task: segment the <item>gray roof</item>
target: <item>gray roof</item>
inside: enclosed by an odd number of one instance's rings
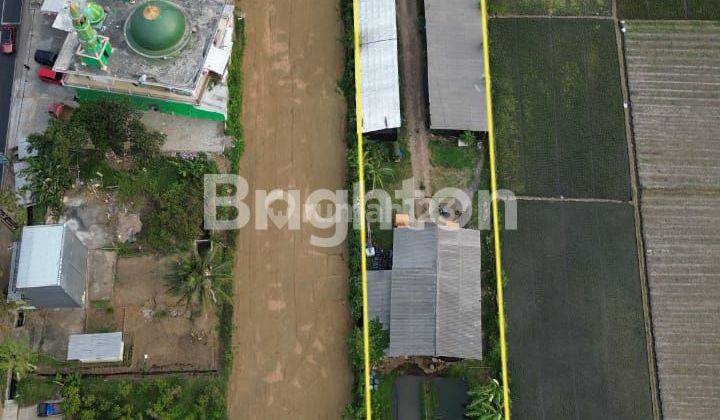
[[[482,38],[482,27],[478,0],[425,0],[425,10],[427,49],[430,121],[431,129],[487,131],[486,108]]]
[[[17,271],[16,288],[25,288],[53,286],[59,285],[62,267],[62,257],[65,229],[64,225],[49,225],[27,226],[23,227]]]
[[[83,334],[70,335],[68,345],[67,361],[78,360],[82,362],[105,362],[122,361],[124,345],[122,339],[122,332],[115,332],[111,333]]]
[[[437,356],[480,359],[482,354],[480,269],[480,232],[466,229],[448,230],[434,226],[422,229],[400,228],[394,230],[393,261],[393,271],[368,271],[368,302],[371,316],[378,317],[390,333],[389,356]]]
[[[401,123],[399,91],[399,83],[395,0],[360,0],[359,8],[360,34],[360,57],[363,111],[363,132],[369,132],[400,127]]]
[[[389,326],[390,300],[390,287],[392,270],[372,270],[367,272],[368,310],[371,318],[376,318],[385,326]]]

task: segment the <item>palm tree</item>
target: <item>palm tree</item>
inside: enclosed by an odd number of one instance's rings
[[[386,164],[389,162],[384,161],[381,156],[378,156],[378,153],[372,153],[369,151],[365,151],[363,155],[364,165],[365,179],[370,181],[371,189],[375,189],[376,187],[383,188],[385,179],[394,177],[394,170]]]
[[[222,254],[215,251],[213,247],[203,255],[196,251],[192,255],[183,257],[175,263],[173,270],[167,277],[168,286],[171,293],[180,296],[179,304],[181,301],[187,306],[199,307],[205,312],[209,302],[216,305],[228,299],[228,294],[223,290],[230,276],[229,261],[223,261]]]
[[[11,338],[5,338],[0,345],[0,369],[5,372],[9,370],[13,371],[17,380],[20,380],[28,374],[35,371],[37,368],[36,364],[39,358],[38,354],[32,350],[27,341],[15,340]]]
[[[466,415],[468,418],[482,420],[503,420],[503,390],[501,385],[495,378],[489,384],[479,385],[467,392],[470,398],[470,402],[466,410]]]

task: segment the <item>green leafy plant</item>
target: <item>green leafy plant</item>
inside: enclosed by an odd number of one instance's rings
[[[492,379],[489,383],[476,386],[467,392],[471,402],[467,405],[466,414],[467,418],[482,420],[503,420],[503,390],[501,385],[496,379]]]
[[[189,307],[198,308],[205,312],[210,304],[217,305],[226,302],[229,298],[226,294],[222,285],[227,282],[230,277],[230,262],[222,260],[222,253],[215,252],[214,248],[202,255],[194,251],[191,256],[183,257],[174,264],[173,270],[167,277],[168,286],[171,293],[180,296],[180,301]]]
[[[394,173],[387,155],[387,151],[383,151],[380,147],[369,147],[364,152],[363,156],[366,185],[369,184],[370,189],[380,188],[384,188],[385,181],[393,178]]]
[[[27,341],[17,340],[10,338],[5,338],[0,345],[0,369],[4,372],[12,370],[16,379],[20,380],[30,373],[34,372],[37,368],[36,364],[39,362],[39,356],[29,345]]]

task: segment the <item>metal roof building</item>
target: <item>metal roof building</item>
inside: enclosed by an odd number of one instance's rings
[[[483,53],[482,44],[482,27],[478,0],[424,0],[426,26],[430,123],[431,129],[452,130],[487,131]]]
[[[482,359],[480,260],[480,231],[464,229],[450,230],[434,226],[421,229],[399,228],[394,230],[393,259],[393,270],[368,271],[368,300],[371,316],[377,317],[390,332],[389,356],[434,356]]]
[[[85,298],[86,282],[87,250],[77,237],[65,224],[28,226],[23,228],[19,251],[15,252],[17,260],[13,262],[11,290],[30,306],[38,308],[82,307]]]
[[[119,362],[123,360],[123,354],[124,346],[122,332],[115,332],[111,333],[81,334],[70,335],[68,344],[67,361],[77,360],[84,363]]]
[[[364,133],[401,127],[397,41],[396,10],[395,0],[360,0],[359,8],[360,42],[360,59],[362,88],[363,128]]]

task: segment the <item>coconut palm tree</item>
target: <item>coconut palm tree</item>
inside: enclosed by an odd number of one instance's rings
[[[204,313],[209,303],[216,305],[228,299],[228,295],[224,291],[224,287],[231,276],[229,268],[230,261],[224,261],[221,252],[215,252],[217,248],[213,247],[203,255],[196,251],[192,255],[183,257],[174,264],[172,272],[166,277],[170,293],[180,296],[180,301],[189,307],[200,307]]]
[[[479,385],[467,392],[470,398],[470,402],[466,409],[466,415],[468,418],[482,420],[503,420],[503,390],[501,385],[496,379],[492,379],[492,381],[483,385]]]
[[[35,371],[37,367],[36,364],[39,358],[38,354],[32,350],[27,341],[15,340],[11,338],[5,338],[0,345],[0,369],[4,372],[11,370],[13,371],[16,379],[20,380],[28,374]]]

